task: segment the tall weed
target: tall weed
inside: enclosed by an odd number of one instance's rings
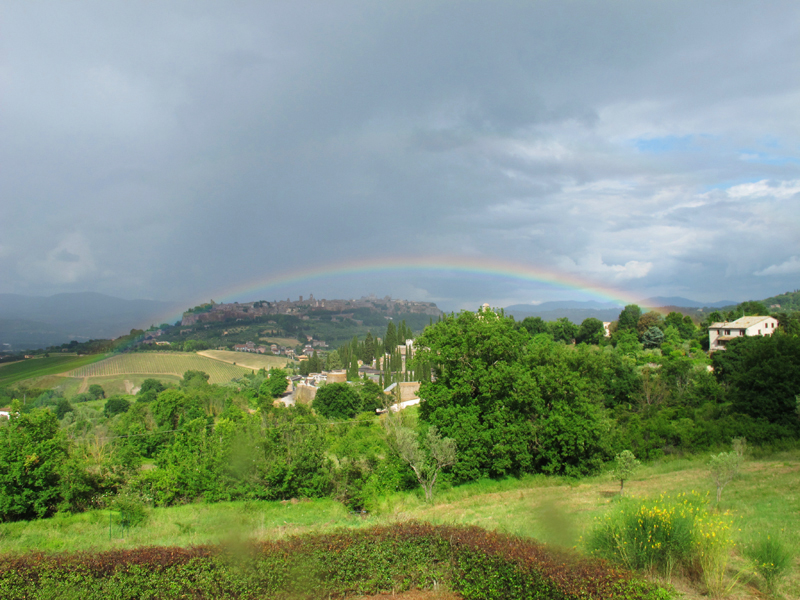
[[[764,582],[766,589],[771,593],[775,593],[780,582],[790,572],[794,557],[791,551],[781,539],[771,534],[749,543],[744,549],[744,553],[753,563],[754,569]]]

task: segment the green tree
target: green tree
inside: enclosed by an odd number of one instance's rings
[[[101,385],[93,384],[89,386],[87,391],[95,400],[105,398],[105,392]]]
[[[715,375],[720,382],[728,386],[728,393],[734,411],[786,427],[797,435],[800,429],[795,413],[796,405],[795,397],[800,389],[800,337],[776,334],[769,336],[740,337],[729,342],[724,352],[715,352],[712,358]]]
[[[738,477],[740,468],[742,461],[742,456],[733,451],[726,453],[720,453],[711,457],[709,463],[709,471],[712,479],[716,486],[716,502],[720,502],[723,489],[732,481]]]
[[[651,326],[642,336],[642,344],[645,349],[652,348],[656,348],[660,347],[662,342],[664,339],[664,334],[660,328],[656,326]]]
[[[317,413],[322,416],[329,419],[343,420],[353,418],[361,409],[362,401],[358,394],[351,385],[344,383],[330,383],[322,386],[318,389],[312,404],[312,406]]]
[[[0,519],[8,521],[47,517],[55,512],[62,498],[61,481],[63,468],[68,460],[67,444],[60,430],[57,416],[48,410],[34,410],[27,414],[11,414],[8,422],[0,428]]]
[[[605,334],[603,322],[595,318],[587,318],[582,323],[576,335],[576,342],[597,345],[601,342]]]
[[[373,360],[375,356],[375,344],[371,332],[368,331],[365,338],[364,345],[363,356],[362,360],[363,360],[365,364],[371,365]]]
[[[563,317],[554,322],[548,323],[548,328],[555,342],[556,341],[561,341],[567,344],[571,344],[574,340],[578,332],[578,327],[570,321],[567,317]]]
[[[636,331],[639,320],[642,315],[641,309],[638,305],[632,304],[624,307],[618,318],[618,325],[617,327],[619,331],[629,330]]]
[[[261,395],[270,398],[279,398],[286,392],[288,384],[287,381],[288,376],[285,370],[276,368],[272,368],[269,372],[269,378],[262,383],[259,391]]]
[[[385,351],[389,353],[393,351],[399,342],[397,337],[396,328],[393,322],[389,321],[384,342]]]
[[[339,352],[336,350],[332,350],[327,354],[326,359],[326,367],[328,371],[337,370],[342,369],[343,365]]]
[[[620,496],[624,496],[624,482],[632,477],[641,464],[630,450],[625,450],[615,456],[615,467],[612,473],[613,477],[620,481]]]
[[[107,400],[104,407],[104,415],[109,418],[117,414],[123,413],[128,411],[131,404],[127,399],[119,395],[114,395]]]
[[[431,365],[433,376],[431,381],[422,384],[419,395],[427,400],[420,405],[420,418],[457,443],[460,458],[453,468],[454,480],[462,481],[539,471],[575,475],[596,470],[608,454],[608,423],[602,408],[602,394],[598,386],[593,388],[580,372],[582,366],[571,367],[569,357],[574,350],[540,336],[531,341],[526,331],[517,329],[513,321],[489,310],[477,314],[465,311],[456,316],[452,315],[426,329],[418,339],[417,357]]]
[[[532,336],[543,333],[550,333],[546,322],[541,317],[535,316],[537,317],[526,317],[520,322],[519,327],[525,329]]]
[[[173,430],[177,428],[179,420],[186,405],[186,394],[182,391],[174,389],[168,389],[158,394],[156,401],[152,403],[151,411],[159,428],[163,430]]]
[[[426,433],[423,444],[419,443],[417,433],[412,429],[400,426],[395,426],[390,431],[389,444],[403,461],[407,463],[412,470],[424,492],[426,502],[433,503],[433,491],[439,475],[442,470],[455,464],[457,459],[456,444],[454,440],[441,437],[435,426],[431,426]]]
[[[663,317],[658,313],[654,311],[650,311],[641,315],[637,323],[636,330],[641,339],[644,334],[652,327],[656,327],[663,331],[664,323]]]

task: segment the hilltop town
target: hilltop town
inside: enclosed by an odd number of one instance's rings
[[[389,295],[381,298],[372,295],[355,299],[317,299],[311,294],[306,300],[302,295],[295,302],[288,298],[284,300],[225,303],[210,302],[186,311],[183,315],[181,326],[189,326],[199,323],[223,322],[229,320],[245,320],[272,315],[289,315],[303,317],[329,315],[341,319],[353,318],[357,311],[362,312],[364,308],[371,312],[387,316],[406,314],[428,315],[437,318],[441,313],[435,303],[392,299]]]

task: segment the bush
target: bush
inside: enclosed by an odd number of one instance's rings
[[[619,508],[606,516],[591,533],[588,539],[589,550],[594,554],[622,563],[629,569],[645,571],[652,575],[659,574],[669,579],[677,566],[686,569],[692,564],[694,556],[693,540],[694,510],[687,504],[680,504],[656,500],[648,502],[637,499],[621,500]]]
[[[156,598],[165,600],[181,598],[209,599],[290,597],[299,599],[365,595],[400,592],[414,588],[430,588],[442,583],[469,599],[546,598],[556,600],[587,600],[615,598],[630,600],[669,600],[669,595],[662,589],[605,563],[550,549],[534,541],[507,536],[472,527],[439,526],[408,522],[389,526],[305,536],[244,547],[143,548],[108,552],[46,555],[0,556],[0,597],[10,600],[74,597],[89,600]]]
[[[768,591],[774,593],[779,583],[790,571],[793,561],[793,554],[780,539],[772,535],[768,535],[751,543],[744,548],[744,554],[752,560],[754,569],[763,580]]]
[[[688,575],[700,574],[712,597],[717,595],[724,589],[724,576],[733,542],[730,537],[730,517],[727,513],[715,514],[710,511],[706,500],[696,495],[689,496],[682,494],[675,500],[663,496],[656,500],[620,499],[618,506],[599,521],[587,540],[587,547],[593,554],[616,561],[631,569],[670,578],[676,568]]]
[[[104,415],[108,418],[118,414],[127,412],[130,407],[130,402],[121,396],[113,396],[107,400],[104,407]]]

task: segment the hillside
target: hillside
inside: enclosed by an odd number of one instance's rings
[[[112,339],[128,333],[133,328],[144,328],[160,323],[171,315],[178,314],[179,310],[171,303],[149,300],[128,300],[97,293],[61,293],[48,297],[28,296],[13,294],[0,294],[0,350],[14,350],[40,348],[61,344],[74,340],[82,341],[90,339]]]

